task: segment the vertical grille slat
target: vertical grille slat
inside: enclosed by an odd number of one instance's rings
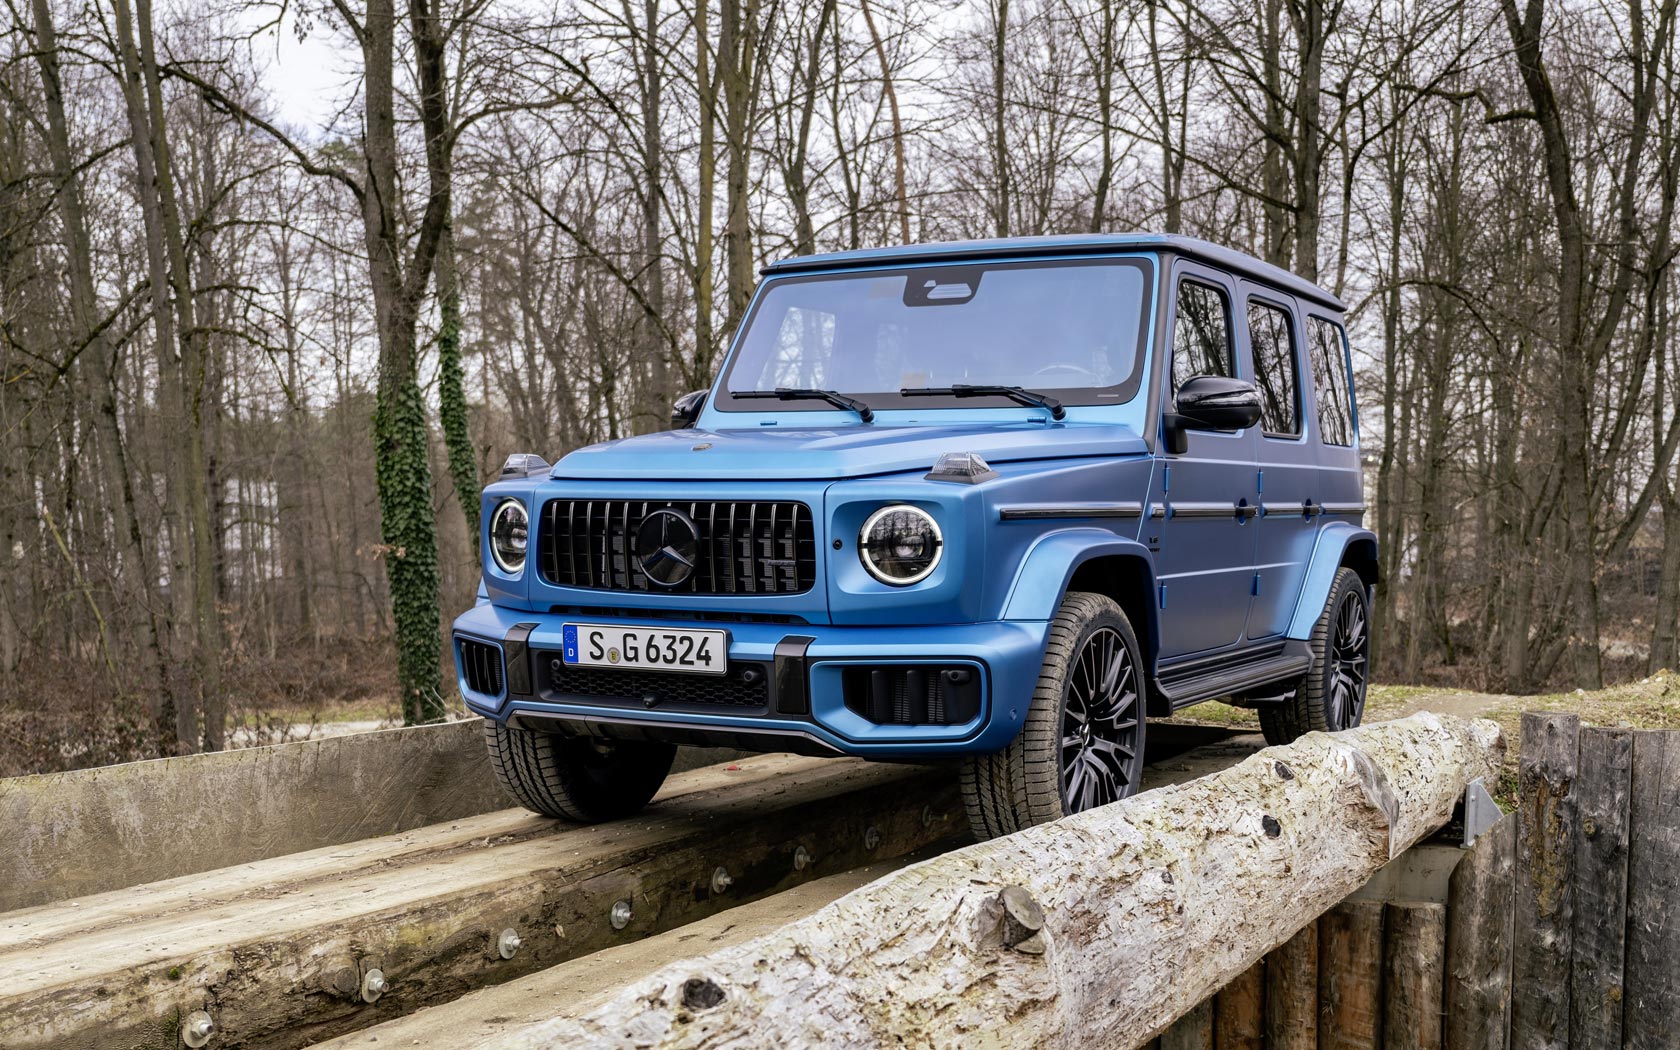
[[[468,688],[474,692],[490,697],[499,697],[503,690],[503,671],[501,650],[493,645],[461,638],[456,641],[459,649],[462,672]]]
[[[816,579],[815,519],[810,507],[794,501],[689,501],[554,499],[544,506],[537,562],[548,584],[598,590],[692,594],[794,594],[810,590]],[[634,552],[637,532],[645,518],[661,509],[676,509],[687,515],[699,531],[694,570],[687,580],[669,589],[650,580],[641,569]]]

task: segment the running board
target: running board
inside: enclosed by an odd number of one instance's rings
[[[1198,661],[1186,666],[1163,669],[1154,683],[1157,695],[1175,710],[1203,701],[1232,695],[1259,687],[1300,677],[1311,669],[1313,660],[1306,642],[1291,641],[1208,661]]]

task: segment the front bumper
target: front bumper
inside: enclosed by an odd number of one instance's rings
[[[570,733],[740,747],[747,750],[796,751],[907,760],[996,751],[1008,745],[1023,723],[1041,666],[1048,623],[1041,621],[1008,621],[938,626],[837,627],[831,625],[599,616],[569,617],[480,604],[458,617],[453,626],[457,682],[468,709],[488,719]],[[765,706],[747,711],[709,700],[716,682],[712,677],[641,671],[636,680],[653,683],[645,699],[557,691],[550,666],[562,648],[562,623],[577,622],[728,630],[730,667],[764,674]],[[958,725],[879,725],[846,706],[842,680],[845,668],[890,666],[896,664],[971,666],[980,680],[978,715]],[[496,695],[470,687],[462,641],[494,647],[469,651],[505,660]]]

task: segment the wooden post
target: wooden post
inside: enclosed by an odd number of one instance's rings
[[[1443,985],[1446,944],[1446,906],[1435,903],[1389,903],[1386,912],[1382,1044],[1385,1050],[1442,1050]]]
[[[1624,729],[1583,729],[1580,733],[1578,771],[1574,792],[1577,805],[1579,831],[1575,841],[1573,952],[1570,982],[1570,1050],[1621,1050],[1624,989],[1624,955],[1626,946],[1632,734]]]
[[[1380,1045],[1381,993],[1384,905],[1377,901],[1347,901],[1326,912],[1319,922],[1319,1045],[1322,1050],[1376,1050]]]
[[[1513,979],[1511,1050],[1567,1050],[1573,922],[1574,840],[1577,825],[1576,800],[1572,792],[1578,769],[1579,718],[1573,715],[1529,712],[1522,716],[1513,934]]]
[[[1214,1002],[1214,1022],[1215,1044],[1217,1050],[1264,1050],[1263,1006],[1265,961],[1261,960],[1216,994]]]
[[[1447,959],[1444,996],[1446,1005],[1445,1050],[1506,1050],[1510,1019],[1513,882],[1515,863],[1516,818],[1508,815],[1478,838],[1456,867],[1449,881]]]
[[[1266,1044],[1269,1050],[1318,1050],[1318,1010],[1319,956],[1318,923],[1314,920],[1265,958],[1265,1004]]]
[[[1215,1050],[1214,1037],[1214,1011],[1212,998],[1203,1001],[1173,1024],[1160,1038],[1160,1050]]]
[[[1626,961],[1626,992],[1623,1028],[1624,1046],[1631,1050],[1655,1050],[1672,1047],[1680,1036],[1680,732],[1645,731],[1634,734],[1632,758],[1628,917]]]

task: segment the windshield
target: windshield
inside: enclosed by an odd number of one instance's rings
[[[1009,407],[1006,398],[957,401],[954,397],[901,397],[900,389],[973,385],[1013,386],[1048,394],[1069,405],[1115,404],[1129,400],[1136,391],[1147,332],[1151,267],[1144,258],[936,265],[782,278],[767,284],[748,319],[716,407],[726,411],[834,411],[822,400],[778,401],[735,399],[732,393],[793,388],[829,389],[863,400],[874,408]]]

